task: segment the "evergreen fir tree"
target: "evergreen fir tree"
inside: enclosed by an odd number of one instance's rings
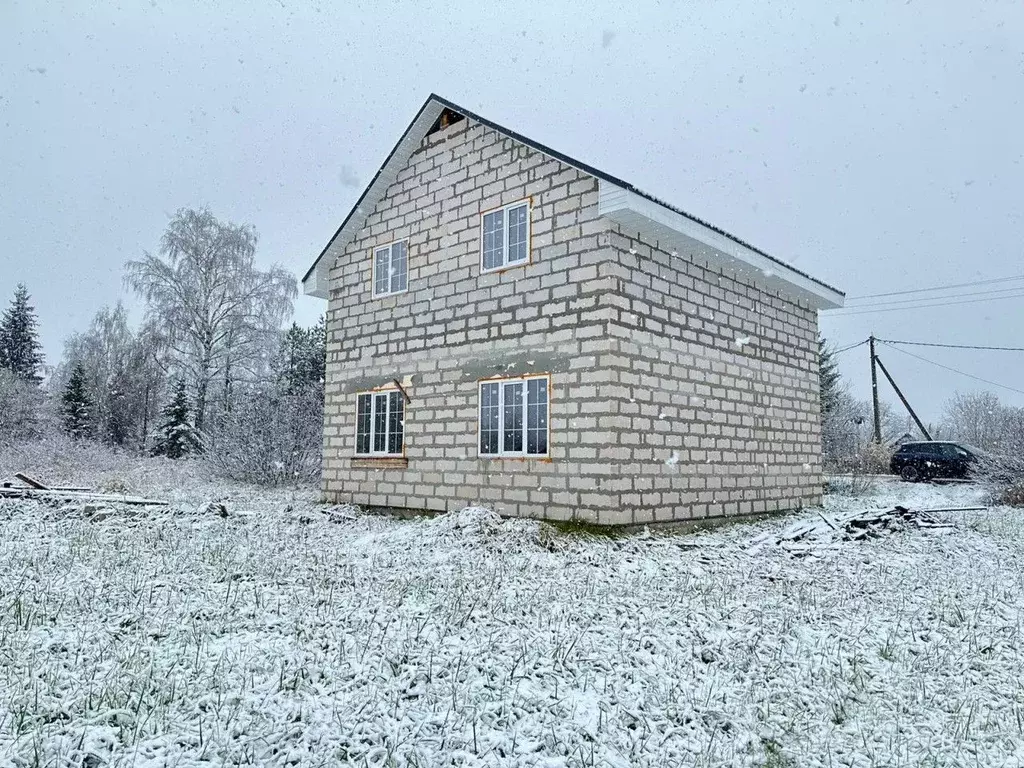
[[[196,431],[190,420],[191,410],[184,380],[179,379],[175,387],[172,399],[162,410],[162,421],[158,427],[152,451],[153,455],[174,459],[178,459],[201,451],[201,444]]]
[[[286,394],[297,394],[304,391],[309,387],[323,384],[325,377],[326,349],[326,329],[323,315],[316,325],[308,329],[302,328],[294,322],[283,338],[278,365],[281,387]]]
[[[40,373],[43,365],[41,346],[38,340],[37,321],[34,309],[29,303],[29,296],[25,284],[19,284],[16,289],[13,300],[0,321],[0,368],[6,368],[20,378],[39,383],[41,379]]]
[[[824,337],[819,337],[819,375],[821,412],[823,416],[831,412],[838,402],[839,394],[840,376],[834,356]]]
[[[88,394],[85,370],[81,363],[77,363],[73,369],[62,397],[61,411],[62,425],[65,431],[74,438],[85,438],[90,436],[92,432],[92,403]]]

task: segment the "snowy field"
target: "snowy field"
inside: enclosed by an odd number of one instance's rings
[[[311,491],[261,491],[206,483],[164,463],[130,472],[131,491],[170,493],[169,481],[181,481],[173,507],[158,511],[125,508],[98,517],[24,501],[0,502],[0,766],[182,766],[231,764],[297,766],[743,766],[1021,765],[1024,761],[1024,650],[1024,529],[1019,512],[1007,509],[951,514],[955,530],[904,531],[866,542],[823,542],[798,555],[773,541],[795,518],[728,527],[702,535],[642,534],[613,538],[561,534],[532,521],[498,521],[480,511],[403,522],[314,506]],[[905,504],[934,507],[974,503],[977,490],[888,483],[867,498],[829,497],[824,513]],[[197,504],[216,495],[227,498],[228,518],[196,513]],[[116,485],[116,468],[94,468]]]

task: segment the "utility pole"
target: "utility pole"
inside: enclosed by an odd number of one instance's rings
[[[876,364],[877,361],[875,349],[875,338],[872,334],[869,338],[869,346],[871,369],[874,439],[876,443],[880,444],[882,440],[881,433],[880,413]]]
[[[926,440],[931,441],[932,437],[921,420],[920,420],[901,390],[897,385],[893,378],[879,358],[875,357],[875,361],[893,388]]]

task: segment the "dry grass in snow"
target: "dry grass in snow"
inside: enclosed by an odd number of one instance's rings
[[[198,764],[412,766],[1018,765],[1024,758],[1021,622],[1024,587],[1024,524],[1012,509],[953,514],[956,530],[900,532],[868,543],[831,542],[798,557],[781,547],[750,544],[794,522],[792,518],[697,535],[566,536],[529,521],[500,521],[480,509],[410,522],[336,512],[275,495],[223,518],[196,514],[193,502],[163,511],[121,510],[101,521],[29,502],[0,502],[0,764],[16,766],[193,766]],[[829,498],[827,510],[906,502],[936,506],[970,501],[971,489],[884,485],[869,499]]]

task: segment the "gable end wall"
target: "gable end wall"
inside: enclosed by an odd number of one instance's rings
[[[614,251],[598,237],[609,225],[597,215],[598,181],[478,124],[464,120],[425,139],[350,244],[327,255],[333,261],[328,316],[328,361],[325,416],[323,488],[326,499],[380,507],[441,511],[473,504],[486,504],[507,515],[618,522],[607,452],[616,439],[605,419],[612,406],[599,391],[610,365],[603,361],[609,347]],[[477,447],[478,380],[489,376],[550,373],[550,459],[479,458]],[[354,459],[355,393],[388,383],[399,379],[410,396],[405,422],[407,466]],[[532,264],[495,273],[480,273],[480,213],[528,197],[532,200]],[[373,299],[370,285],[373,248],[404,237],[409,239],[409,291],[397,296]]]

